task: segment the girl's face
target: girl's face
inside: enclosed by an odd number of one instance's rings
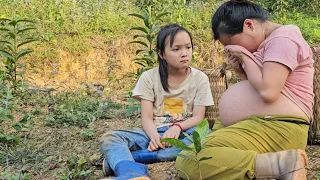
[[[168,64],[169,68],[177,69],[179,70],[188,68],[192,58],[192,46],[190,37],[188,33],[184,31],[179,31],[175,36],[173,42],[172,47],[170,47],[170,37],[168,37],[166,41],[164,53],[163,53],[161,57],[161,53],[159,54],[161,58],[166,60]]]
[[[224,46],[229,45],[238,45],[243,47],[247,49],[248,51],[253,52],[257,51],[257,50],[260,45],[265,39],[264,32],[261,26],[258,22],[254,20],[246,19],[243,26],[243,32],[238,34],[233,35],[221,34],[219,40]]]

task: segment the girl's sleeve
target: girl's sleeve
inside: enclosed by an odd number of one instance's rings
[[[214,105],[214,103],[212,95],[210,86],[209,79],[207,76],[208,75],[203,74],[202,78],[200,80],[199,86],[198,86],[196,94],[194,101],[194,105],[210,106]]]
[[[277,37],[267,42],[265,46],[263,63],[264,62],[276,62],[282,64],[286,66],[292,71],[299,65],[299,60],[298,58],[300,54],[299,51],[299,45],[297,44],[293,41],[286,37]]]
[[[133,91],[133,97],[139,100],[144,99],[144,100],[148,100],[152,102],[154,102],[154,93],[153,86],[151,78],[147,73],[143,73],[140,77]]]

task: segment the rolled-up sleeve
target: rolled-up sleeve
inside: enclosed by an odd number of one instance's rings
[[[133,97],[139,100],[143,99],[146,100],[153,102],[154,102],[154,92],[152,80],[150,76],[146,73],[143,73],[140,77],[133,91]]]

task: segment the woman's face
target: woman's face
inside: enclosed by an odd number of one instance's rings
[[[262,25],[257,24],[258,22],[254,20],[246,19],[244,23],[243,32],[233,35],[221,34],[219,40],[224,46],[229,45],[237,45],[241,46],[245,48],[249,51],[251,52],[255,52],[258,48],[265,38],[263,30],[261,26]]]
[[[192,58],[192,46],[190,37],[188,33],[184,31],[179,31],[175,36],[173,42],[172,47],[170,47],[170,37],[167,38],[165,48],[162,59],[165,59],[170,67],[176,69],[183,69],[188,68]]]

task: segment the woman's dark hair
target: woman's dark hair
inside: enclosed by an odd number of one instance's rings
[[[217,40],[219,39],[221,34],[232,35],[234,35],[243,32],[243,24],[246,18],[247,19],[255,19],[264,22],[268,20],[268,16],[267,13],[263,8],[258,5],[248,1],[249,0],[230,0],[230,1],[223,3],[217,10],[214,14],[212,18],[212,30],[214,35],[214,39]]]
[[[159,55],[159,53],[163,56],[165,49],[166,43],[168,42],[167,39],[170,38],[170,47],[172,47],[174,39],[177,33],[182,31],[187,32],[191,40],[192,49],[193,48],[193,44],[192,37],[191,33],[183,27],[177,24],[169,24],[161,28],[157,35],[157,38],[156,49],[158,53],[159,72],[160,74],[161,83],[163,87],[163,89],[167,92],[169,92],[168,86],[169,88],[168,79],[168,65],[166,60],[161,58]]]

